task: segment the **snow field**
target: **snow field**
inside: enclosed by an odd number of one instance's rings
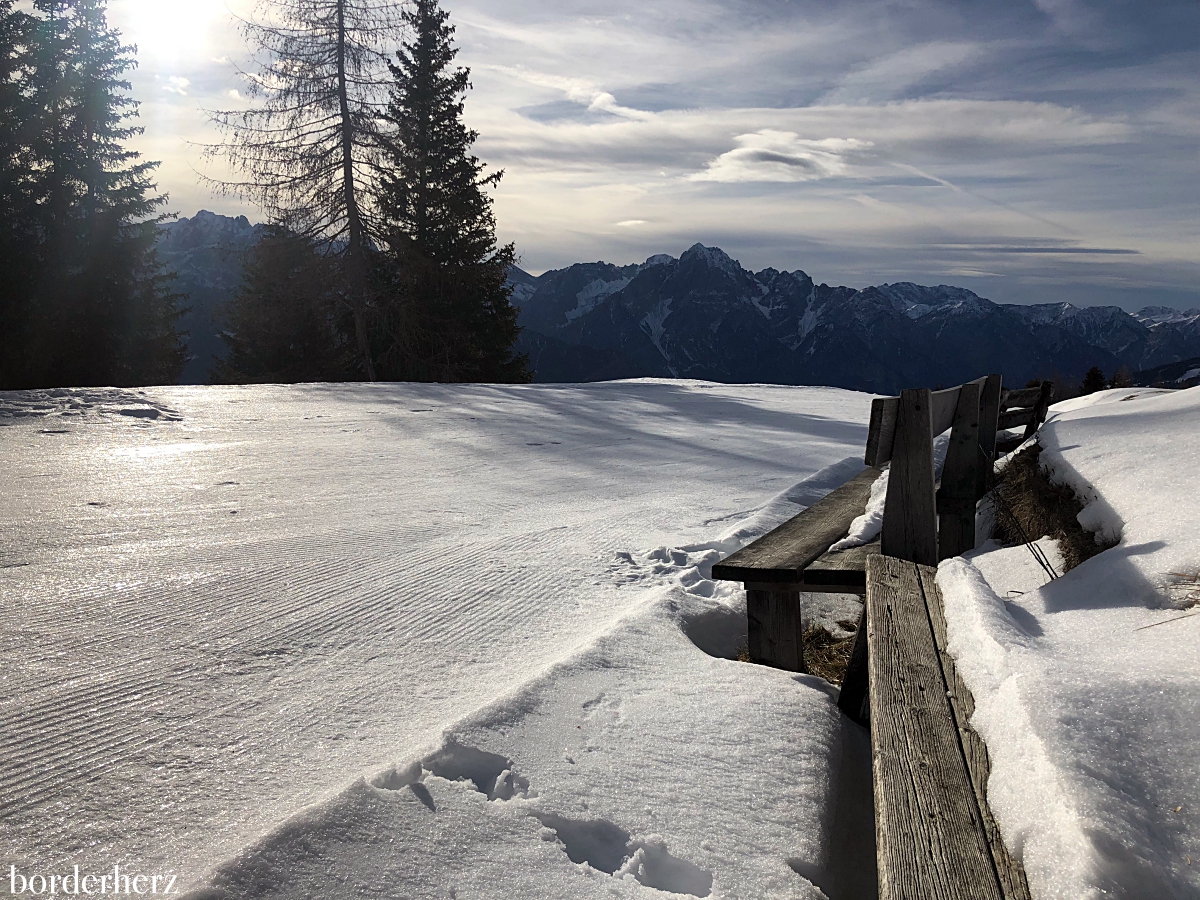
[[[987,744],[993,762],[988,798],[1010,848],[1023,858],[1034,898],[1195,898],[1200,890],[1200,617],[1179,618],[1185,600],[1176,574],[1200,572],[1197,488],[1200,483],[1200,390],[1168,392],[1136,389],[1112,391],[1057,405],[1041,431],[1042,463],[1056,480],[1071,485],[1086,502],[1080,521],[1120,542],[1050,584],[1024,547],[1001,548],[991,541],[966,558],[943,562],[937,578],[946,602],[950,649],[977,703],[973,723]],[[1063,567],[1052,540],[1039,542],[1060,573]]]
[[[133,867],[176,874],[199,896],[268,897],[688,895],[722,897],[849,897],[871,862],[845,838],[865,801],[840,778],[841,765],[864,766],[862,734],[842,724],[823,682],[729,662],[745,623],[736,586],[709,581],[711,563],[859,472],[870,397],[837,390],[643,381],[581,386],[498,387],[415,385],[181,388],[0,394],[0,690],[0,857],[30,869]],[[824,597],[811,614],[829,621],[851,617],[855,601]]]

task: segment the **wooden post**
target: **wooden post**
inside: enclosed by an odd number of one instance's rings
[[[991,488],[996,452],[996,441],[1002,381],[1001,375],[993,374],[987,377],[980,400],[980,419],[979,440],[981,464],[977,472],[976,500],[982,498]]]
[[[967,383],[961,387],[940,488],[937,495],[939,559],[945,559],[960,555],[975,548],[976,495],[979,461],[980,405],[980,389],[977,383]]]
[[[803,629],[799,591],[778,590],[774,585],[771,589],[747,583],[748,650],[751,662],[795,672],[806,672],[803,648]]]
[[[1027,440],[1034,435],[1039,427],[1045,420],[1052,397],[1053,386],[1051,381],[1042,381],[1040,392],[1035,405],[1033,418],[1026,428],[1023,440]]]
[[[865,603],[860,617],[853,647],[839,693],[838,706],[852,720],[864,726],[869,724],[869,706],[867,702],[869,691],[867,620],[867,613]]]
[[[928,388],[901,391],[881,538],[881,554],[936,567],[938,559],[937,528],[931,406],[931,392]]]

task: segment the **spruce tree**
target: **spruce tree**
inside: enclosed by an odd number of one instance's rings
[[[470,152],[478,134],[463,124],[464,96],[470,86],[468,69],[451,67],[458,51],[453,45],[454,28],[436,0],[417,0],[404,16],[410,34],[390,65],[393,82],[386,118],[392,127],[388,145],[388,171],[382,186],[381,205],[395,290],[382,333],[382,363],[389,378],[446,381],[529,381],[528,359],[512,352],[519,330],[516,310],[511,304],[507,273],[515,258],[512,244],[497,247],[492,200],[486,190],[499,182],[503,172],[484,174],[485,166]]]
[[[354,372],[354,350],[346,335],[352,333],[346,309],[338,303],[339,261],[323,252],[311,239],[279,226],[271,226],[249,252],[243,267],[243,283],[233,300],[219,311],[225,343],[230,347],[228,356],[217,362],[211,376],[217,383],[285,383],[351,380]]]
[[[1081,393],[1085,395],[1107,389],[1108,383],[1103,371],[1098,367],[1094,366],[1085,373],[1081,388]]]
[[[184,361],[184,348],[174,327],[181,310],[155,255],[159,208],[166,200],[154,195],[151,174],[158,163],[144,162],[123,144],[142,130],[128,123],[138,112],[122,74],[135,64],[132,47],[124,46],[107,22],[105,0],[36,0],[37,15],[27,38],[27,66],[18,125],[19,147],[27,168],[21,187],[21,229],[29,266],[24,323],[24,363],[8,386],[125,385],[175,382]]]
[[[22,127],[30,118],[26,90],[30,68],[29,43],[34,21],[28,14],[14,9],[13,0],[0,0],[0,153],[0,386],[15,386],[23,382],[27,363],[26,350],[28,339],[26,320],[31,273],[29,250],[35,239],[31,229],[33,216],[32,201],[28,189],[29,155]]]

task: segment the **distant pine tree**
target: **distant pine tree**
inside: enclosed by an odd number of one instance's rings
[[[1082,385],[1081,393],[1085,395],[1097,392],[1108,388],[1108,382],[1102,370],[1098,367],[1093,367],[1085,374]]]
[[[286,383],[353,380],[356,356],[348,335],[353,333],[352,312],[341,298],[339,259],[321,253],[312,239],[272,225],[250,251],[243,268],[243,283],[233,300],[218,313],[224,328],[223,339],[230,349],[226,359],[218,361],[212,373],[214,383]]]
[[[22,219],[19,228],[29,266],[24,324],[25,352],[20,372],[10,374],[9,387],[174,383],[184,362],[184,348],[174,326],[180,314],[178,299],[156,258],[157,210],[166,200],[152,195],[151,173],[158,163],[138,162],[138,155],[123,144],[142,130],[128,124],[138,105],[124,93],[131,87],[121,76],[135,63],[132,51],[107,24],[104,0],[35,0],[37,15],[27,36],[17,140],[26,170],[19,189]]]
[[[499,182],[502,172],[483,175],[485,166],[470,151],[478,135],[463,124],[464,94],[469,88],[469,69],[450,67],[458,51],[452,44],[454,29],[436,0],[416,0],[404,17],[411,33],[390,68],[394,80],[386,118],[393,129],[388,146],[390,169],[383,181],[380,206],[385,222],[384,236],[393,268],[394,297],[380,335],[381,377],[401,380],[522,382],[530,380],[527,357],[515,355],[512,348],[519,333],[516,310],[511,304],[507,273],[515,258],[512,244],[497,247],[492,200],[485,190]]]
[[[0,0],[0,386],[14,386],[23,382],[28,361],[26,351],[28,345],[27,322],[28,300],[32,270],[29,250],[36,240],[32,230],[34,214],[28,188],[29,156],[21,126],[31,118],[25,86],[28,82],[30,62],[29,43],[34,21],[28,14],[13,9],[13,0]]]

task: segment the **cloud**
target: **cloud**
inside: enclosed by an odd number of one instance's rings
[[[932,41],[907,48],[868,63],[848,73],[842,78],[838,87],[821,98],[822,103],[831,104],[896,98],[902,96],[912,87],[919,84],[934,74],[959,65],[981,54],[983,45],[974,42]]]
[[[1087,302],[1154,303],[1137,292],[1152,284],[1197,301],[1195,137],[1200,116],[1193,90],[1200,8],[1196,3],[1130,4],[1113,0],[1064,0],[964,5],[942,0],[611,0],[602,7],[584,0],[456,0],[451,9],[462,64],[473,70],[466,122],[479,131],[478,155],[507,174],[495,195],[499,231],[537,271],[588,258],[624,262],[702,242],[719,245],[752,266],[801,267],[827,281],[862,285],[897,280],[988,279],[988,289],[1013,300],[1079,296]],[[163,159],[158,181],[184,215],[204,206],[256,218],[254,209],[211,197],[193,170],[224,175],[200,161],[193,145],[216,138],[201,109],[232,104],[246,50],[228,10],[244,14],[251,0],[110,0],[112,16],[140,46],[138,69],[130,73],[147,132],[134,140],[147,159]],[[1137,247],[1137,254],[1087,252]]]
[[[595,112],[604,112],[622,118],[645,121],[653,117],[653,113],[620,105],[612,93],[601,89],[582,79],[561,76],[530,70],[522,66],[492,66],[493,71],[501,72],[533,85],[549,88],[564,92],[568,100]]]
[[[730,183],[743,182],[801,182],[845,174],[848,168],[847,159],[851,153],[871,147],[871,143],[851,138],[829,138],[818,140],[801,140],[796,133],[771,130],[762,130],[737,136],[734,140],[739,146],[722,154],[708,164],[706,170],[689,176],[687,180]]]
[[[192,84],[189,79],[183,77],[173,76],[169,76],[167,80],[169,84],[163,85],[163,90],[168,92],[177,94],[181,96],[188,96],[187,88]]]

